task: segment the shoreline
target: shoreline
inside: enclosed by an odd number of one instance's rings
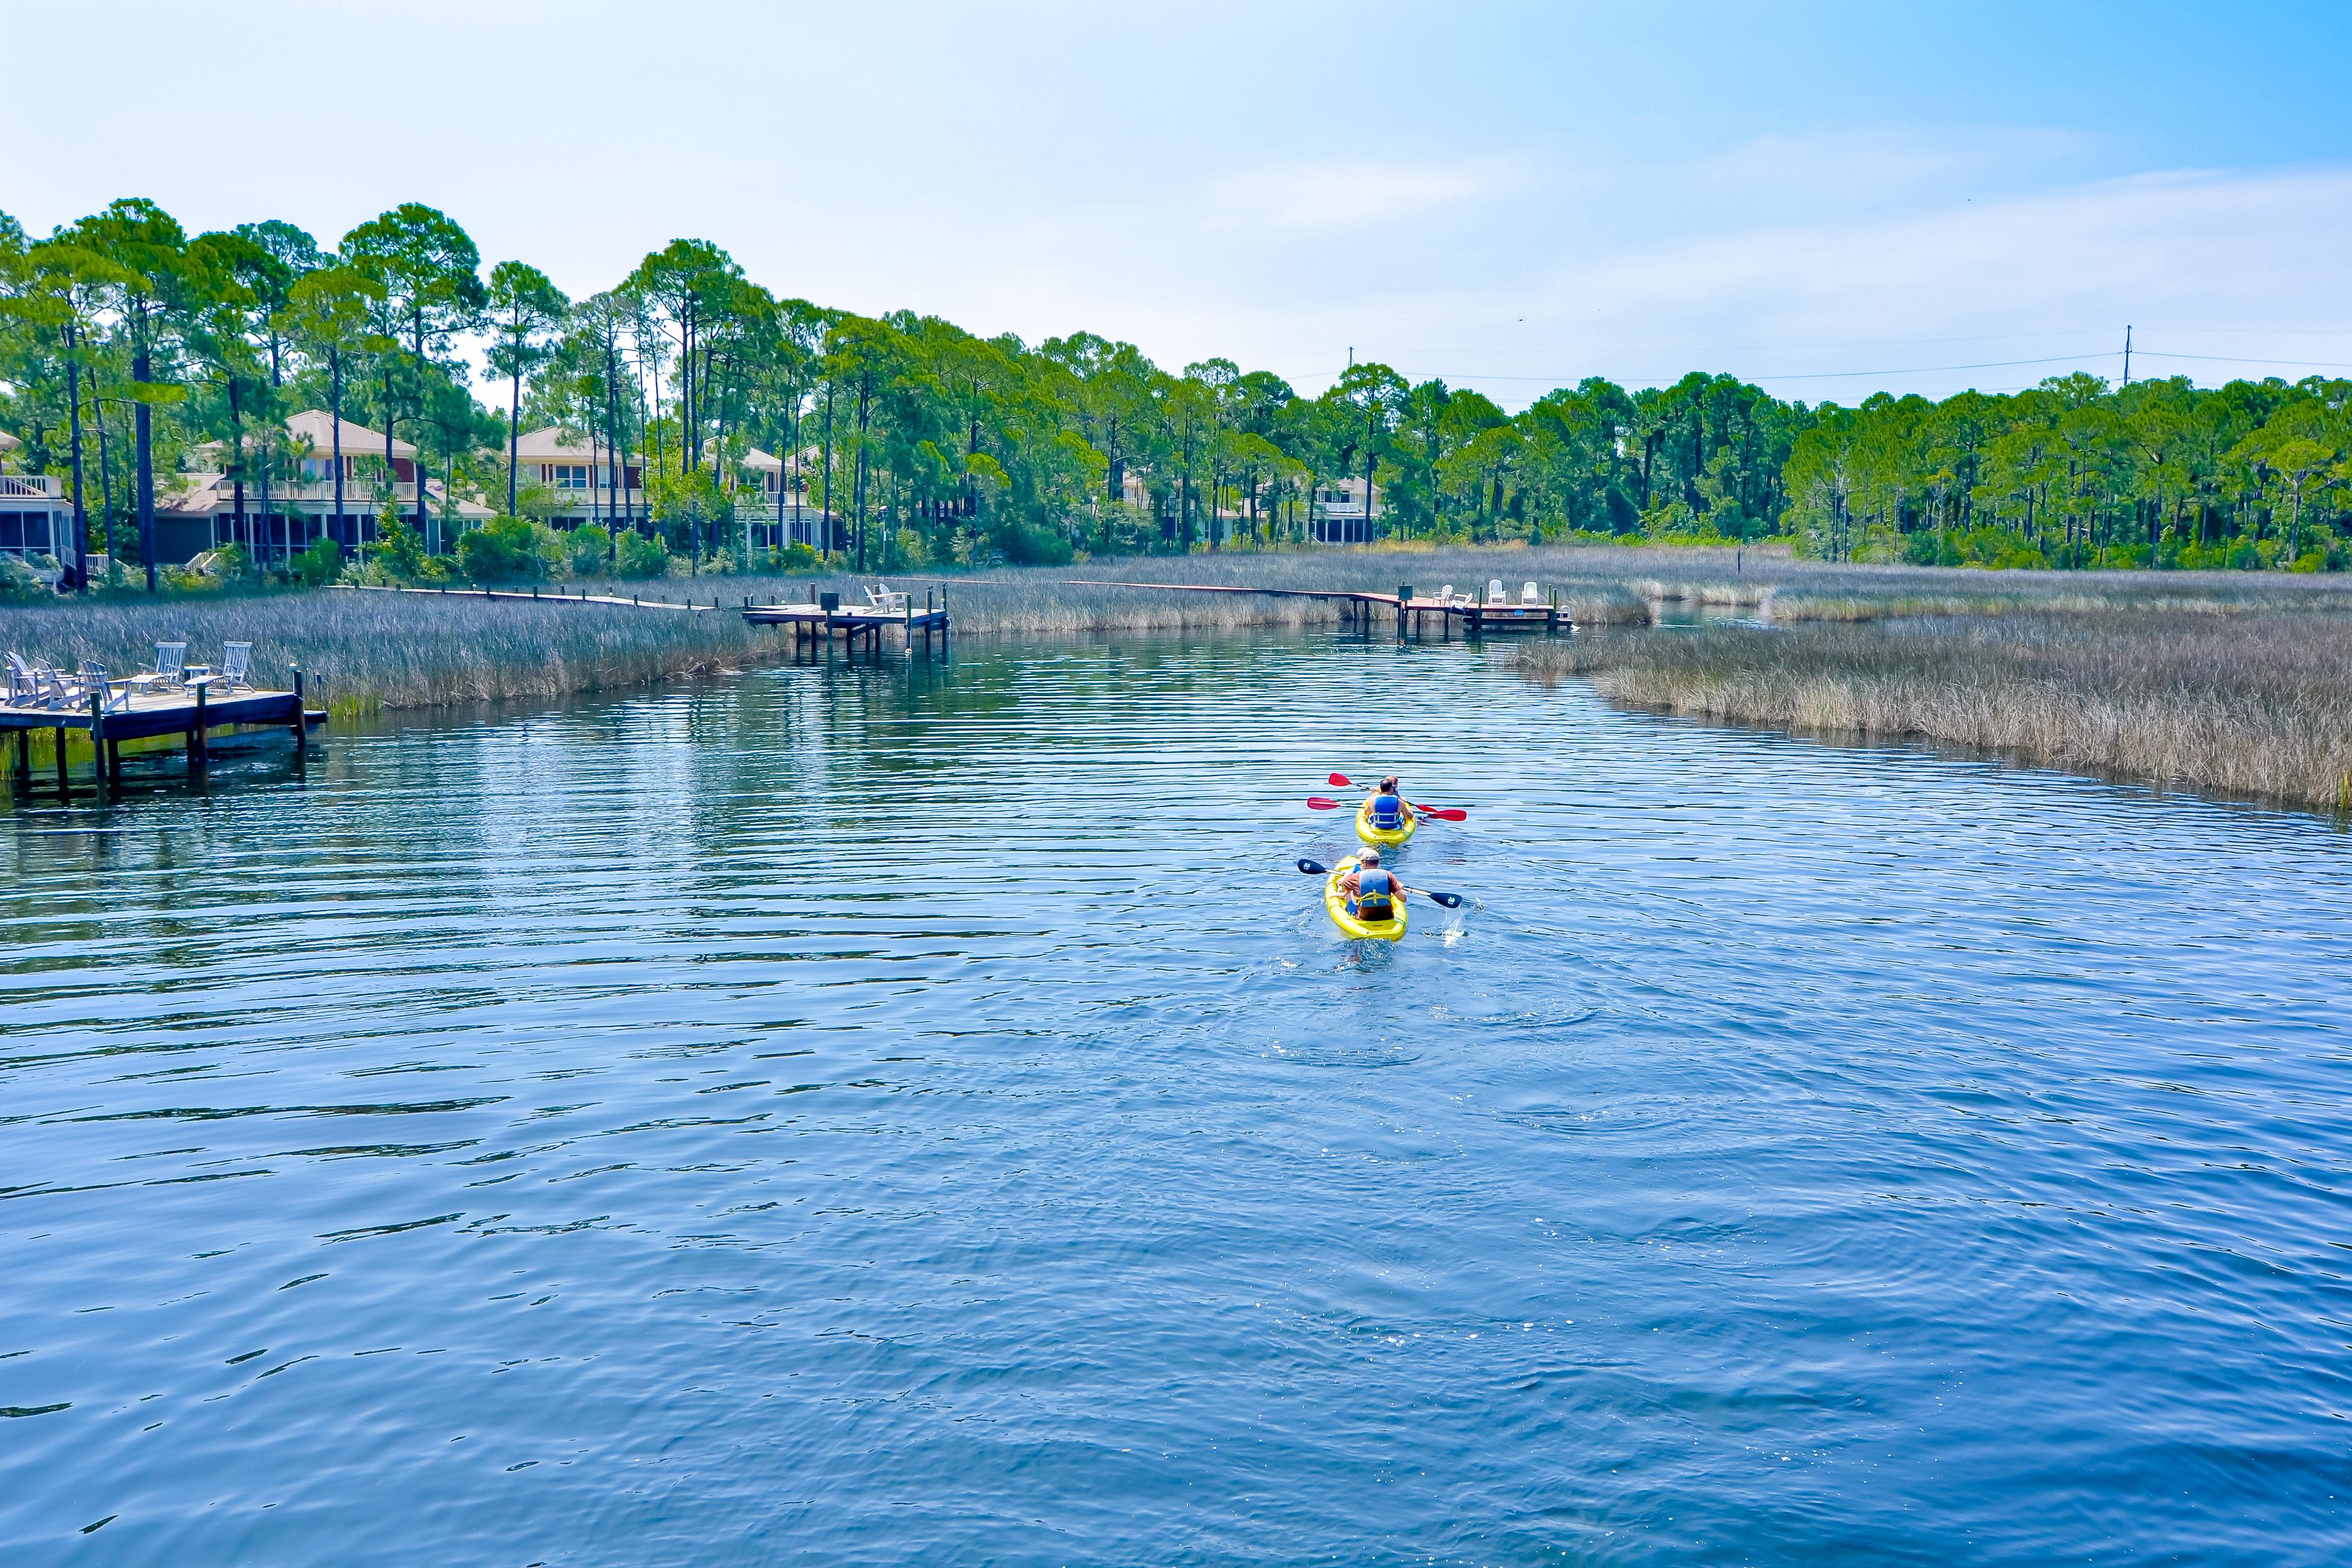
[[[546,585],[544,601],[322,588],[245,595],[0,605],[0,647],[70,668],[88,658],[120,679],[152,663],[157,640],[188,640],[191,658],[215,659],[223,640],[252,641],[255,668],[273,676],[299,664],[335,716],[644,688],[775,658],[782,634],[743,624],[735,606],[837,590],[855,605],[866,582],[942,590],[959,636],[1046,637],[1311,630],[1339,626],[1337,605],[1314,599],[1167,593],[1069,581],[1148,570],[1156,580],[1243,586],[1433,592],[1447,582],[1470,590],[1499,578],[1512,596],[1529,579],[1569,603],[1580,645],[1653,623],[1679,605],[1750,614],[1789,635],[1806,625],[1864,626],[1906,619],[2021,618],[2053,615],[2242,621],[2292,616],[2352,623],[2352,581],[2255,574],[2018,573],[1801,563],[1777,552],[1670,546],[1637,549],[1583,545],[1102,558],[1072,567],[1005,569],[972,574],[697,577],[634,582],[592,577]],[[719,602],[722,608],[688,614],[562,599],[583,592]]]

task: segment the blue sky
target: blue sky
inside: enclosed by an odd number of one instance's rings
[[[1807,400],[2021,385],[2075,367],[2115,376],[2127,322],[2138,374],[2352,374],[2352,148],[2347,147],[2352,9],[2328,5],[1038,5],[415,4],[362,7],[83,2],[12,19],[14,73],[0,150],[0,205],[41,232],[126,193],[154,196],[196,227],[282,216],[330,239],[390,204],[421,199],[457,216],[491,259],[529,258],[576,293],[610,285],[643,252],[681,234],[716,240],[772,289],[871,312],[906,307],[1031,340],[1082,328],[1136,342],[1165,365],[1220,353],[1317,390],[1357,354],[1483,389],[1510,406],[1589,374],[1635,383],[1726,370]]]

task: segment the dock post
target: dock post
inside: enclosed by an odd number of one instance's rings
[[[1400,584],[1398,598],[1396,629],[1397,640],[1402,644],[1407,638],[1407,615],[1412,594],[1412,584]]]
[[[57,726],[53,731],[57,778],[61,798],[70,801],[70,790],[67,766],[67,730],[62,726]]]
[[[295,706],[293,734],[298,761],[307,754],[307,721],[304,695],[304,676],[299,665],[295,665],[292,668]]]
[[[30,729],[18,729],[16,732],[15,773],[19,781],[29,784],[31,773],[29,738]]]
[[[208,683],[196,686],[195,710],[187,744],[187,761],[191,778],[194,777],[209,763],[205,750],[208,724],[206,716]]]
[[[93,742],[93,768],[94,781],[102,795],[104,785],[110,780],[108,765],[108,743],[104,733],[105,717],[105,692],[101,689],[91,693],[89,697],[89,730]]]

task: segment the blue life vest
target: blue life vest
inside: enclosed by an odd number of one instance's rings
[[[1358,889],[1352,911],[1361,918],[1385,920],[1393,918],[1391,898],[1395,884],[1390,873],[1385,868],[1360,867],[1357,871]]]
[[[1375,826],[1385,828],[1401,826],[1403,819],[1402,798],[1396,795],[1377,794],[1371,797],[1370,817]]]

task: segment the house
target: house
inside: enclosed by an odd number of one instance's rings
[[[539,485],[552,492],[559,509],[547,520],[551,525],[569,528],[589,523],[610,527],[615,522],[639,522],[647,515],[641,454],[625,454],[617,466],[612,459],[612,447],[594,436],[550,426],[520,434],[514,451],[520,482]]]
[[[1322,480],[1317,485],[1309,503],[1309,538],[1317,542],[1334,544],[1365,543],[1376,537],[1376,521],[1384,511],[1376,491],[1368,509],[1366,503],[1366,481],[1361,478]]]
[[[799,474],[789,473],[784,459],[751,447],[738,460],[739,474],[751,482],[751,494],[738,493],[737,510],[749,526],[751,542],[754,549],[780,550],[798,543],[822,552],[840,548],[840,537],[834,526],[835,520],[821,506],[808,505],[806,464]]]
[[[51,556],[69,565],[73,555],[72,504],[65,480],[58,476],[0,472],[0,552],[23,557]],[[0,431],[0,462],[5,462],[22,446],[16,437]]]
[[[288,418],[285,430],[300,455],[294,471],[272,476],[266,516],[258,479],[246,478],[240,503],[238,481],[220,469],[226,455],[220,442],[195,448],[195,457],[215,466],[159,479],[156,503],[156,547],[158,562],[182,562],[208,550],[236,542],[257,559],[277,560],[303,550],[320,537],[331,539],[349,552],[375,538],[375,519],[387,497],[412,517],[416,504],[417,450],[410,442],[392,440],[387,480],[384,434],[346,420],[340,423],[340,448],[343,467],[342,510],[337,511],[334,466],[338,432],[331,415],[310,409]],[[478,525],[495,515],[488,507],[461,497],[451,509],[442,483],[427,475],[425,501],[433,521],[455,514],[457,530]],[[446,550],[454,537],[435,541]]]

